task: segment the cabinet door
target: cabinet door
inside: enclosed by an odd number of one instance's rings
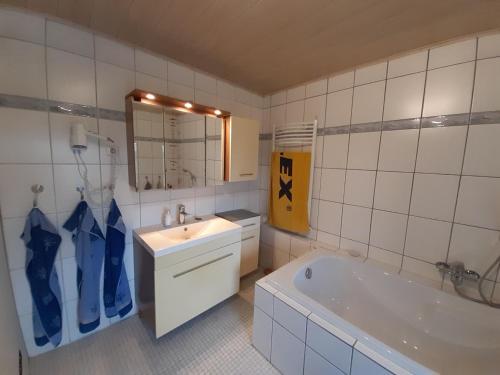
[[[239,272],[241,243],[237,242],[210,252],[200,255],[169,267],[155,272],[155,300],[156,336],[159,337],[191,319],[220,302],[238,292],[239,288]]]
[[[259,245],[259,229],[243,232],[242,235],[241,252],[240,275],[241,277],[257,269],[258,265]]]
[[[260,124],[255,120],[231,116],[225,132],[225,140],[224,145],[225,149],[224,154],[224,181],[245,181],[257,179],[258,175],[259,132],[260,128]]]

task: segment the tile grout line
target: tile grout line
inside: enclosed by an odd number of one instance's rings
[[[371,243],[372,233],[373,219],[375,200],[376,191],[378,174],[378,168],[380,161],[381,144],[382,136],[382,127],[381,125],[378,143],[377,159],[376,163],[377,167],[375,171],[374,182],[373,193],[371,197],[370,220],[368,235],[368,240],[367,259],[369,256]],[[387,83],[388,67],[389,65],[387,61],[386,65],[386,69],[384,85],[384,92],[382,106],[381,122],[383,122],[384,114],[385,112],[387,88]]]
[[[351,133],[352,119],[354,103],[354,87],[356,76],[356,72],[354,69],[353,74],[353,82],[352,80],[353,87],[348,89],[352,90],[351,103],[349,125],[349,131],[347,141],[347,145],[346,158],[344,172],[344,183],[342,195],[342,199],[341,210],[340,215],[341,215],[340,219],[339,238],[339,248],[342,241],[343,219],[345,199],[345,193],[347,182],[347,175],[349,156],[351,137]],[[325,124],[326,122],[326,110],[325,112]],[[325,107],[327,108],[328,100]],[[367,253],[366,258],[368,255],[368,248]]]
[[[410,218],[411,205],[413,196],[413,192],[415,179],[417,162],[419,153],[420,141],[422,129],[422,117],[424,112],[425,104],[425,97],[427,89],[428,71],[429,62],[430,58],[430,50],[428,50],[427,53],[426,69],[425,71],[424,84],[422,96],[422,100],[420,112],[420,118],[418,130],[417,141],[415,153],[415,160],[413,164],[412,179],[410,188],[410,192],[408,204],[408,209],[406,221],[406,225],[404,237],[402,253],[401,262],[399,272],[400,274],[403,269],[404,261],[407,243],[408,229]]]
[[[469,104],[469,115],[464,144],[459,177],[458,181],[457,190],[455,197],[455,202],[453,210],[452,223],[448,240],[448,245],[446,254],[445,261],[448,262],[455,225],[456,213],[460,194],[460,190],[462,183],[462,176],[465,160],[467,148],[467,144],[469,132],[469,126],[471,119],[471,113],[473,105],[474,96],[475,88],[475,84],[477,65],[478,42],[478,38],[476,38],[475,47],[475,57],[474,64],[473,77],[471,91],[471,96]],[[443,276],[441,288],[444,288],[445,282],[445,278],[443,274]]]

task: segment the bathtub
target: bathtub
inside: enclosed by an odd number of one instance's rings
[[[283,373],[288,374],[419,374],[500,374],[500,311],[444,292],[362,259],[348,256],[339,250],[317,249],[259,280],[255,289],[253,340],[254,346]]]

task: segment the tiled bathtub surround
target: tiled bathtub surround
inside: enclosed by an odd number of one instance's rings
[[[33,342],[31,320],[31,298],[24,270],[25,250],[19,236],[22,231],[25,218],[31,207],[33,197],[30,188],[32,184],[43,184],[46,190],[39,196],[39,206],[59,229],[63,239],[56,262],[63,293],[63,345],[80,338],[76,317],[77,296],[75,256],[69,233],[61,227],[80,199],[75,187],[83,185],[68,143],[71,123],[83,122],[87,128],[114,139],[120,145],[119,175],[116,190],[116,198],[128,229],[126,256],[127,272],[132,289],[134,274],[132,259],[131,230],[140,226],[158,224],[164,207],[175,208],[177,203],[185,203],[187,212],[202,215],[238,208],[258,209],[259,197],[256,183],[235,183],[211,187],[170,191],[152,191],[137,193],[128,186],[124,114],[124,96],[134,88],[149,90],[229,110],[238,115],[261,119],[263,100],[258,96],[215,78],[189,68],[88,32],[51,21],[39,16],[0,8],[0,207],[10,272],[19,317],[30,356],[52,349],[49,345],[39,348]],[[106,185],[110,171],[107,150],[89,139],[89,148],[82,154],[88,165],[88,177],[95,186]],[[92,210],[104,231],[103,222],[107,215],[107,208],[98,203]],[[117,321],[107,319],[102,313],[100,329]]]
[[[274,94],[267,99],[264,132],[271,133],[272,126],[317,118],[320,126],[314,175],[311,239],[358,251],[363,255],[434,280],[437,285],[442,285],[442,279],[432,264],[438,261],[463,261],[467,267],[482,273],[500,252],[498,241],[500,230],[500,150],[500,33],[426,50],[310,83]],[[265,265],[279,267],[308,250],[310,240],[297,237],[263,226],[261,255]],[[261,139],[261,209],[267,206],[270,140]],[[496,270],[487,277],[498,282]]]

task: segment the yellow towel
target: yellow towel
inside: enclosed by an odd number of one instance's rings
[[[308,211],[309,183],[311,156],[310,152],[273,152],[271,167],[271,174],[269,205],[269,224],[285,230],[297,233],[305,233],[309,232]]]

